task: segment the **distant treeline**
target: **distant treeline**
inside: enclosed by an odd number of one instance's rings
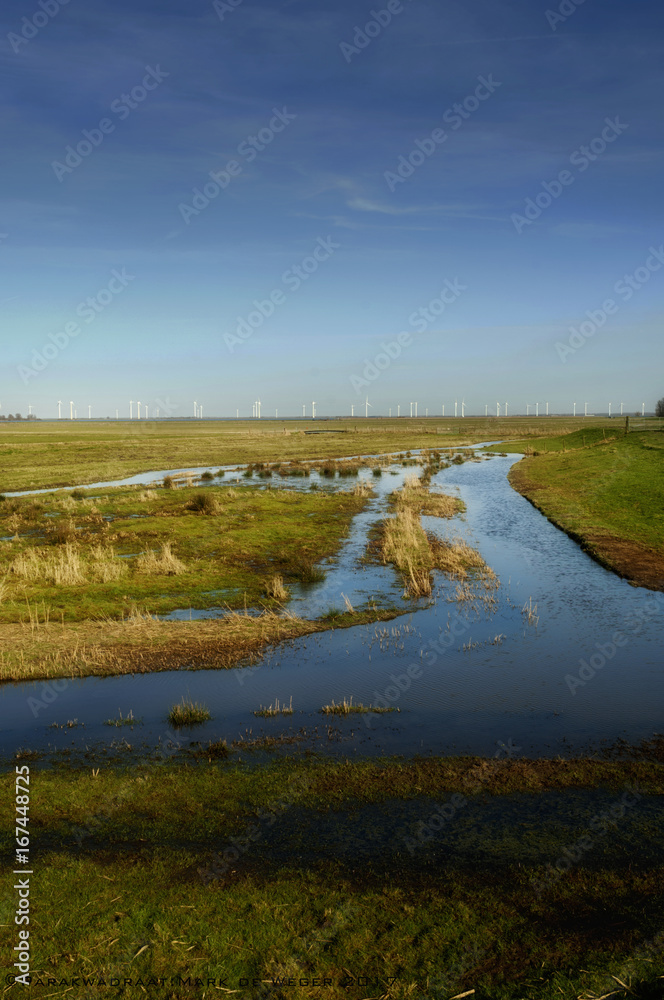
[[[0,414],[0,420],[8,420],[13,421],[28,420],[33,421],[37,419],[36,414],[31,414],[25,417],[24,417],[19,413],[14,414],[16,415],[10,414],[6,415]]]

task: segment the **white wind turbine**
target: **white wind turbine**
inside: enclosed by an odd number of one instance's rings
[[[70,419],[74,420],[74,405],[73,401],[70,401]]]
[[[418,406],[418,402],[417,401],[414,403],[415,409],[415,417],[416,419],[418,415],[417,410]]]
[[[455,418],[457,417],[458,413],[458,402],[455,398],[455,405],[454,403],[455,413]]]
[[[315,412],[316,402],[314,401],[312,401],[312,420],[315,419]]]
[[[351,417],[354,417],[354,404],[351,404]]]
[[[61,419],[61,415],[62,401],[58,400],[57,404],[58,406],[58,419]]]
[[[465,418],[465,396],[464,399],[463,398],[461,406],[462,410],[462,418]]]
[[[134,419],[133,418],[133,401],[130,401],[130,420]]]
[[[505,414],[503,415],[507,416],[508,414],[508,403],[506,400],[505,405]]]
[[[88,419],[91,419],[91,405],[88,405]]]
[[[498,401],[496,404],[497,409],[496,410],[496,416],[499,417],[500,417],[500,404]]]
[[[368,396],[367,395],[365,402],[365,417],[368,418],[368,408],[372,407],[372,403],[371,405],[368,400]]]

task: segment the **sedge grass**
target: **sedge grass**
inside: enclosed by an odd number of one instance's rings
[[[319,711],[325,715],[332,715],[347,716],[353,714],[366,714],[371,713],[382,714],[400,710],[393,707],[367,706],[361,703],[353,704],[353,696],[348,699],[344,698],[342,703],[337,703],[333,700],[330,704],[323,706]]]
[[[187,727],[204,723],[212,718],[211,714],[206,706],[183,698],[181,702],[172,707],[168,715],[168,721],[173,728]]]
[[[292,699],[292,695],[288,705],[280,705],[279,699],[276,699],[274,705],[270,705],[266,707],[261,705],[259,710],[253,712],[254,716],[267,718],[282,715],[286,716],[293,714]]]

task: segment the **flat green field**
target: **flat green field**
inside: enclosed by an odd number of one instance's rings
[[[569,418],[514,418],[504,419],[465,418],[389,419],[265,422],[259,426],[257,421],[172,421],[94,422],[87,424],[66,421],[10,423],[0,421],[0,493],[110,481],[145,472],[189,467],[332,458],[362,454],[375,454],[425,447],[439,448],[458,443],[565,432],[576,426]],[[608,421],[589,419],[588,425],[605,425]],[[326,433],[307,434],[313,430]]]
[[[612,434],[608,428],[585,428],[572,434],[530,442],[510,442],[509,451],[524,451],[527,457],[511,469],[510,482],[554,523],[576,540],[596,559],[634,584],[664,590],[664,434],[655,432],[632,432],[625,436],[619,427]]]
[[[398,761],[273,760],[254,768],[218,744],[160,763],[77,771],[31,769],[31,816],[33,834],[31,920],[33,982],[30,997],[185,996],[309,997],[449,1000],[462,994],[477,1000],[565,1000],[606,996],[654,1000],[661,997],[663,903],[661,866],[663,767],[658,759],[619,762],[457,758]],[[16,940],[11,896],[5,895],[0,941],[9,956]],[[14,830],[4,825],[0,850],[7,867],[13,864]]]

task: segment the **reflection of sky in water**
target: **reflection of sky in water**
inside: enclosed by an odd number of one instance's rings
[[[432,488],[459,494],[467,505],[467,513],[450,521],[425,517],[426,527],[444,536],[462,535],[478,549],[502,582],[494,612],[447,600],[455,586],[437,573],[433,602],[413,605],[414,611],[394,621],[318,634],[269,650],[258,667],[223,671],[187,671],[68,682],[62,692],[35,717],[27,698],[41,698],[44,685],[5,685],[0,691],[4,711],[0,740],[4,753],[19,747],[89,745],[124,740],[153,747],[168,728],[164,720],[169,708],[185,695],[208,704],[213,720],[184,734],[183,741],[225,738],[231,741],[250,728],[254,736],[325,727],[328,720],[317,713],[321,705],[346,697],[369,704],[382,698],[400,708],[400,713],[334,720],[333,725],[345,735],[341,742],[322,740],[316,746],[345,753],[494,752],[497,741],[512,741],[530,755],[565,754],[620,737],[636,741],[663,730],[662,615],[664,595],[632,587],[595,563],[508,485],[506,474],[515,456],[452,466],[433,477]],[[373,478],[369,469],[359,477],[373,481],[377,493],[366,511],[358,516],[336,560],[325,567],[326,581],[295,593],[290,608],[305,617],[344,606],[343,593],[358,607],[372,597],[401,603],[402,585],[391,567],[358,566],[369,525],[383,515],[386,494],[400,485],[406,469],[398,468],[399,475]],[[278,699],[286,704],[292,695],[294,716],[258,720],[251,712]],[[592,679],[572,693],[565,679],[593,657],[601,666]],[[105,727],[102,722],[120,712],[144,719],[134,730]],[[521,610],[531,597],[540,619],[537,627],[528,624]],[[67,730],[46,728],[75,718],[86,727]],[[627,643],[614,648],[611,637],[621,630]],[[349,490],[356,479],[334,482]],[[314,477],[294,484],[307,489]]]

